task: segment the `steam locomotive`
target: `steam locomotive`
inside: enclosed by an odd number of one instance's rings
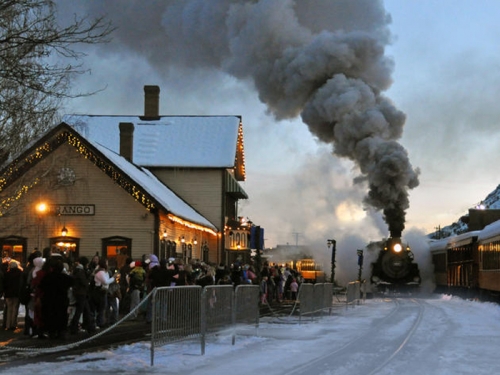
[[[377,260],[371,266],[371,279],[372,287],[375,287],[377,291],[399,291],[404,292],[414,290],[418,288],[421,281],[419,268],[417,263],[414,263],[414,256],[408,245],[403,244],[399,236],[392,236],[381,243],[382,247],[379,252]]]

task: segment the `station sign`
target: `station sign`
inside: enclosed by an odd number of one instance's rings
[[[70,204],[56,204],[51,207],[55,215],[95,215],[95,205],[78,204],[74,205]]]

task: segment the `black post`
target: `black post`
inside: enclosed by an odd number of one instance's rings
[[[335,266],[336,246],[336,240],[334,239],[330,239],[326,241],[329,248],[331,247],[332,251],[331,256],[331,273],[330,282],[333,284],[335,284]]]
[[[260,286],[261,277],[262,265],[262,260],[261,253],[262,249],[261,242],[262,242],[261,237],[261,227],[256,225],[255,230],[255,240],[256,254],[254,259],[255,263],[255,270],[257,273],[257,278]]]
[[[363,250],[357,250],[358,260],[359,271],[358,272],[358,281],[361,282],[362,273],[363,259],[364,258],[363,254]]]

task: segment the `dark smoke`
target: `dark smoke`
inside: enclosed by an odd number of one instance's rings
[[[389,16],[384,10],[382,0],[247,0],[216,0],[126,1],[90,1],[85,3],[91,13],[108,15],[119,28],[117,35],[122,45],[148,57],[149,62],[159,70],[167,70],[173,67],[221,70],[239,79],[246,80],[253,84],[261,100],[276,119],[294,118],[300,115],[312,134],[319,140],[332,145],[333,154],[352,160],[359,168],[360,174],[355,183],[367,183],[369,190],[364,203],[382,212],[391,232],[402,232],[405,224],[405,211],[409,208],[408,190],[418,186],[418,170],[413,169],[406,151],[397,141],[401,136],[406,117],[381,93],[390,87],[393,62],[385,56],[385,46],[390,43]]]

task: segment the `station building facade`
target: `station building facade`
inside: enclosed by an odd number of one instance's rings
[[[3,256],[16,259],[24,263],[33,249],[49,249],[65,254],[69,259],[97,255],[108,258],[111,266],[121,266],[128,257],[139,259],[146,254],[155,254],[162,258],[174,257],[185,262],[198,261],[228,264],[234,260],[238,251],[249,252],[248,248],[227,239],[231,230],[226,224],[238,218],[238,200],[249,198],[239,183],[245,180],[243,126],[240,116],[159,116],[159,86],[144,86],[145,110],[142,116],[112,116],[68,115],[63,120],[29,145],[22,153],[0,168],[0,248]]]

